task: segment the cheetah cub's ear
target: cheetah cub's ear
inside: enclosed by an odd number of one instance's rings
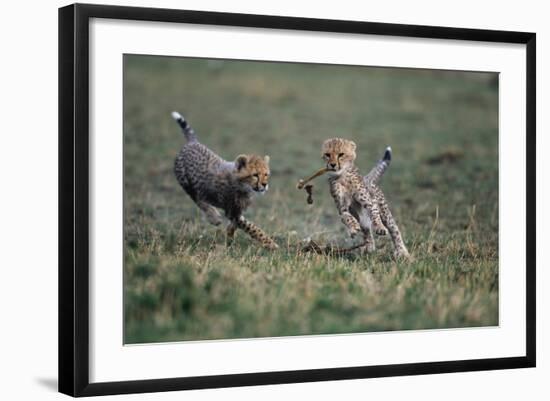
[[[356,149],[356,145],[354,141],[348,140],[348,142],[350,146],[352,151],[355,151]]]
[[[270,160],[270,156],[269,155],[265,155],[264,158],[265,163],[268,164],[269,164]]]
[[[238,171],[247,166],[248,161],[248,156],[243,154],[242,154],[238,156],[237,157],[235,161],[235,165]]]

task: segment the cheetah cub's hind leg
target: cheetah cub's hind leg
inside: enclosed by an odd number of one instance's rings
[[[232,220],[227,226],[226,231],[226,243],[229,247],[232,244],[234,239],[235,233],[238,227],[236,222]]]
[[[411,257],[402,238],[399,228],[384,198],[382,203],[381,201],[381,218],[384,223],[388,229],[394,246],[394,258],[398,260],[400,259],[411,260]]]
[[[370,218],[367,212],[361,207],[355,203],[350,208],[351,213],[359,223],[360,227],[362,231],[365,242],[365,246],[360,249],[368,254],[375,252],[375,248],[376,250],[374,237],[371,229],[372,225]]]
[[[364,212],[361,212],[361,216],[363,213],[367,213],[372,226],[372,230],[378,235],[383,236],[387,234],[387,230],[381,219],[379,206],[377,202],[373,199],[367,190],[361,187],[354,195],[354,200],[358,203],[364,208]]]
[[[210,205],[205,202],[199,201],[196,202],[196,203],[203,213],[209,223],[215,226],[219,226],[223,221],[222,217],[218,210],[214,207]]]
[[[360,224],[362,229],[364,238],[366,243],[364,248],[367,253],[373,253],[376,249],[374,237],[371,228],[367,226],[364,226],[362,221],[360,219]]]

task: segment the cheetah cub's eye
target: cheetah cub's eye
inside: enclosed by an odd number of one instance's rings
[[[339,153],[338,156],[340,158],[344,156],[344,153]]]
[[[324,157],[329,158],[330,158],[330,154],[329,153],[325,153],[324,156]]]
[[[256,173],[253,175],[255,178],[259,178],[259,175],[260,174]]]

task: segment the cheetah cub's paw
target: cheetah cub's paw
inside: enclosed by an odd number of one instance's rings
[[[395,260],[398,261],[412,262],[413,260],[412,256],[409,253],[406,249],[396,249],[393,254]]]
[[[388,232],[386,228],[382,225],[381,225],[374,228],[375,233],[379,236],[383,236],[387,235]]]
[[[355,238],[361,230],[360,226],[358,225],[350,225],[352,226],[348,227],[348,232],[351,238]]]
[[[374,242],[368,241],[367,241],[363,247],[360,250],[362,254],[372,254],[376,249]]]
[[[269,250],[275,250],[279,249],[279,248],[278,244],[273,241],[271,241],[263,244],[264,248],[265,248]]]
[[[218,226],[222,224],[223,222],[223,220],[221,216],[220,215],[208,214],[206,216],[207,221],[211,224],[215,226]]]

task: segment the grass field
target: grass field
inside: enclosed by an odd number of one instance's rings
[[[498,325],[498,81],[494,74],[268,63],[230,62],[125,55],[124,103],[125,343],[399,330]],[[378,236],[376,253],[370,256],[350,255],[342,257],[295,253],[297,242],[309,236],[321,243],[352,244],[341,224],[324,178],[316,180],[314,205],[306,205],[306,193],[295,189],[296,180],[321,168],[320,147],[322,140],[338,135],[357,142],[357,164],[365,174],[390,144],[393,149],[393,162],[381,183],[414,261],[408,264],[391,260],[392,240]],[[226,248],[223,228],[209,226],[173,176],[173,161],[184,141],[179,129],[170,116],[172,109],[182,112],[194,127],[201,141],[228,160],[241,153],[270,154],[272,175],[269,194],[258,198],[245,215],[277,239],[281,249],[275,253],[264,250],[239,231],[234,245]]]

